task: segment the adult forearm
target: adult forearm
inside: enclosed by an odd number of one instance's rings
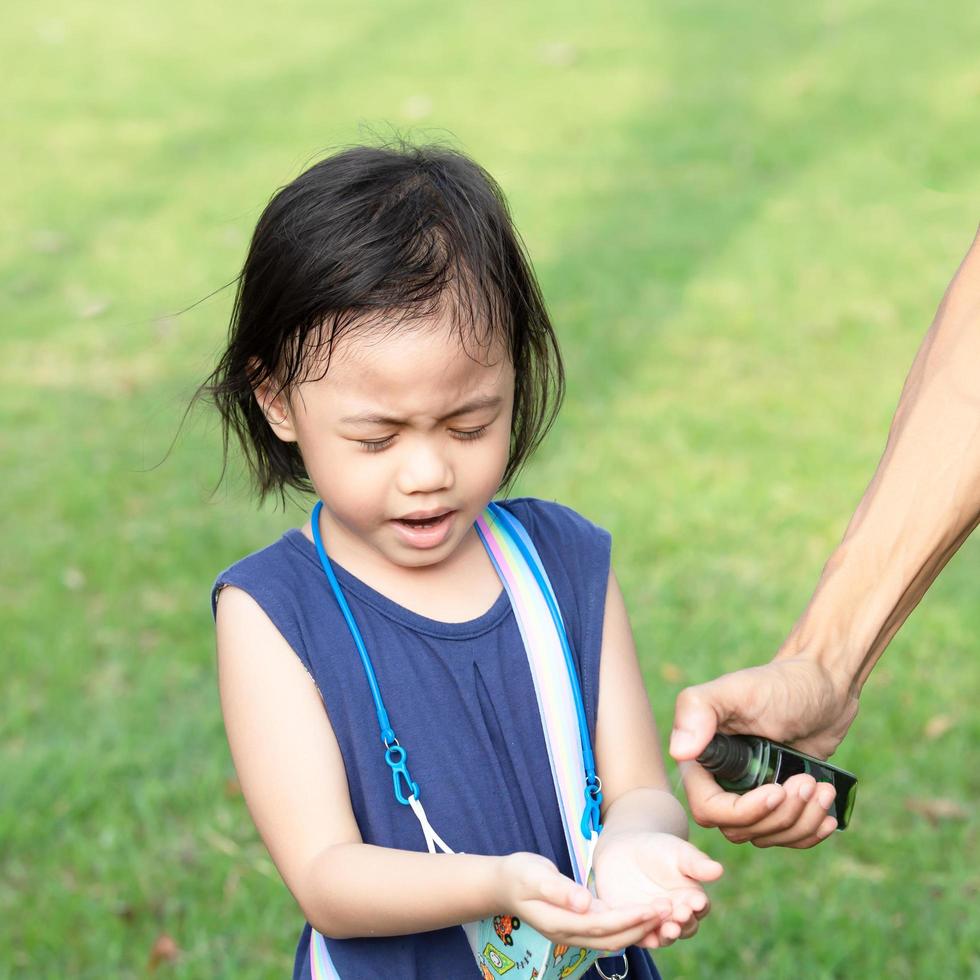
[[[428,931],[475,920],[498,911],[502,858],[461,854],[428,854],[353,843],[336,845],[323,852],[312,864],[301,894],[297,895],[309,922],[323,934],[335,938],[400,935]]]
[[[851,521],[842,542],[827,563],[810,603],[776,658],[805,656],[818,660],[856,695],[887,645],[944,566],[980,521],[980,245],[976,239],[950,286],[908,376],[880,464]]]

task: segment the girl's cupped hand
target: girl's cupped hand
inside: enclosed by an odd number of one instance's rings
[[[514,915],[531,925],[552,942],[612,952],[636,944],[667,922],[672,910],[670,899],[624,903],[614,908],[560,872],[552,862],[540,855],[518,852],[502,857],[499,893],[500,910]]]
[[[672,834],[645,832],[622,832],[600,840],[594,860],[595,881],[598,900],[611,910],[642,907],[657,911],[658,921],[633,943],[649,949],[669,945],[679,938],[688,938],[697,931],[700,921],[709,911],[710,903],[702,883],[718,879],[723,873],[722,866],[686,841]]]

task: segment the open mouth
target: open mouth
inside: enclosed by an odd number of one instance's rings
[[[419,518],[403,518],[397,519],[397,522],[404,525],[409,528],[422,530],[434,528],[438,526],[450,515],[451,511],[447,511],[440,514]]]
[[[456,511],[448,510],[441,512],[416,512],[411,516],[395,519],[392,522],[402,543],[411,548],[431,549],[439,546],[446,542],[452,533],[455,521]]]

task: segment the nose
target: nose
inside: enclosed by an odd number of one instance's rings
[[[452,488],[454,481],[454,472],[449,459],[440,449],[436,441],[422,438],[416,441],[409,447],[399,467],[396,479],[397,489],[404,494],[412,494],[431,493]]]

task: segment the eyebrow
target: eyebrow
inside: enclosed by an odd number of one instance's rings
[[[502,398],[498,396],[481,396],[464,403],[445,415],[436,420],[441,423],[453,418],[481,410],[497,408],[502,404]],[[380,414],[367,413],[360,415],[345,417],[340,420],[343,424],[357,425],[361,424],[392,425],[405,425],[405,420]]]

